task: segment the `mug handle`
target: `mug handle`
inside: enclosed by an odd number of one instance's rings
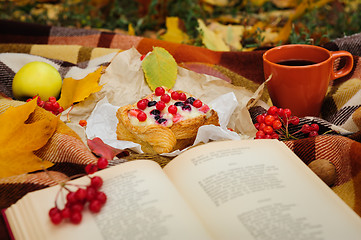
[[[335,52],[331,52],[332,62],[332,69],[334,69],[335,60],[338,58],[342,57],[346,57],[346,63],[344,67],[335,72],[336,71],[332,71],[331,78],[331,80],[333,80],[344,76],[351,72],[351,71],[353,67],[353,58],[352,54],[346,51],[333,51]]]

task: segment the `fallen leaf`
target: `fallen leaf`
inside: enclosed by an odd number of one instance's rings
[[[101,90],[102,86],[99,85],[99,80],[102,73],[103,67],[99,67],[95,72],[89,74],[84,78],[79,80],[71,78],[64,78],[63,82],[60,99],[58,101],[61,106],[66,109],[72,105],[73,103],[82,101],[86,98],[91,94],[97,92]]]
[[[272,3],[279,8],[291,8],[295,7],[299,4],[299,0],[272,0]]]
[[[240,25],[230,25],[232,24],[224,25],[217,22],[213,22],[208,25],[209,29],[213,31],[216,35],[221,37],[226,44],[227,45],[233,50],[240,50],[242,49],[241,40],[245,30],[245,27]]]
[[[119,154],[123,153],[126,155],[128,155],[126,150],[118,149],[110,146],[104,143],[99,137],[96,137],[91,140],[89,139],[88,138],[87,143],[91,151],[95,154],[100,157],[103,157],[109,160],[111,160],[116,156]]]
[[[156,87],[163,86],[171,89],[174,85],[177,77],[177,70],[178,65],[173,57],[168,51],[163,48],[159,47],[154,47],[153,51],[146,56],[142,62],[142,67],[145,75],[145,79],[152,91],[154,91]]]
[[[250,0],[251,4],[259,7],[263,5],[266,1],[269,1],[267,0],[251,0],[251,2]]]
[[[212,5],[217,6],[223,7],[232,5],[232,2],[234,1],[224,0],[202,0],[202,2]]]
[[[199,25],[198,29],[200,32],[202,37],[202,41],[203,43],[208,49],[216,51],[230,51],[230,49],[223,40],[221,36],[217,35],[216,33],[209,29],[208,28],[202,20],[198,19],[198,23]]]
[[[135,32],[134,28],[132,24],[128,24],[128,35],[135,36]]]
[[[0,178],[27,173],[28,172],[39,170],[54,165],[50,162],[42,160],[34,154],[34,151],[39,149],[45,145],[54,132],[58,122],[58,118],[54,116],[52,119],[45,119],[29,123],[26,122],[32,112],[33,113],[37,105],[37,100],[35,99],[27,103],[16,107],[10,107],[4,112],[0,116]]]
[[[187,43],[189,40],[189,38],[187,34],[180,29],[179,24],[179,18],[177,17],[167,17],[166,20],[166,24],[167,32],[159,37],[162,38],[160,39],[167,41],[178,43]]]

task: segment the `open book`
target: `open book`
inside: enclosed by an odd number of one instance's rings
[[[51,223],[47,212],[53,205],[59,186],[52,187],[30,193],[6,210],[5,214],[15,239],[153,239],[157,240],[166,239],[199,240],[216,239],[221,240],[244,239],[302,239],[306,240],[361,239],[361,218],[348,206],[321,180],[283,143],[277,140],[240,140],[212,142],[190,149],[175,158],[163,169],[155,162],[148,160],[139,160],[128,162],[97,172],[104,180],[102,191],[106,192],[108,200],[102,210],[96,214],[85,211],[82,222],[78,225],[64,222],[56,226]],[[80,178],[73,181],[88,183],[89,178]]]

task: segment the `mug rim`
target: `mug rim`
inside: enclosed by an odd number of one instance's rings
[[[284,44],[286,45],[277,46],[267,50],[267,51],[264,52],[262,56],[263,60],[272,65],[283,68],[307,68],[320,66],[326,62],[331,60],[332,55],[330,51],[326,49],[315,45],[303,44]],[[314,63],[315,64],[300,66],[296,66],[282,65],[268,59],[267,58],[268,55],[274,53],[272,52],[277,51],[281,49],[293,48],[294,47],[299,47],[312,49],[316,49],[321,51],[327,54],[328,55],[326,59],[322,61]]]

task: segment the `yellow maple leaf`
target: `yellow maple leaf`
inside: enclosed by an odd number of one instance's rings
[[[166,20],[166,24],[167,32],[159,37],[163,40],[164,40],[177,43],[187,43],[189,40],[189,38],[187,34],[182,31],[179,27],[179,18],[177,17],[167,17]]]
[[[102,86],[99,85],[99,80],[102,73],[103,67],[99,67],[95,72],[88,74],[85,78],[77,80],[72,78],[64,78],[63,82],[60,99],[58,101],[61,106],[66,109],[72,105],[73,103],[82,101],[86,98],[91,94],[97,92],[101,90]]]
[[[230,49],[223,40],[221,36],[218,35],[213,31],[208,28],[202,20],[198,19],[198,23],[200,32],[201,32],[202,40],[203,43],[208,49],[216,51],[230,51]]]
[[[153,51],[145,57],[142,63],[142,68],[147,82],[152,91],[154,91],[156,87],[163,86],[171,89],[174,85],[176,80],[178,71],[177,67],[178,65],[173,57],[168,51],[163,48],[159,47],[154,47]]]
[[[34,151],[39,149],[45,145],[56,129],[58,121],[57,117],[48,118],[37,121],[31,123],[27,123],[27,120],[34,111],[37,106],[37,100],[35,99],[27,103],[16,107],[10,107],[4,112],[0,116],[0,178],[17,175],[46,168],[54,165],[50,162],[42,160],[34,154]]]

